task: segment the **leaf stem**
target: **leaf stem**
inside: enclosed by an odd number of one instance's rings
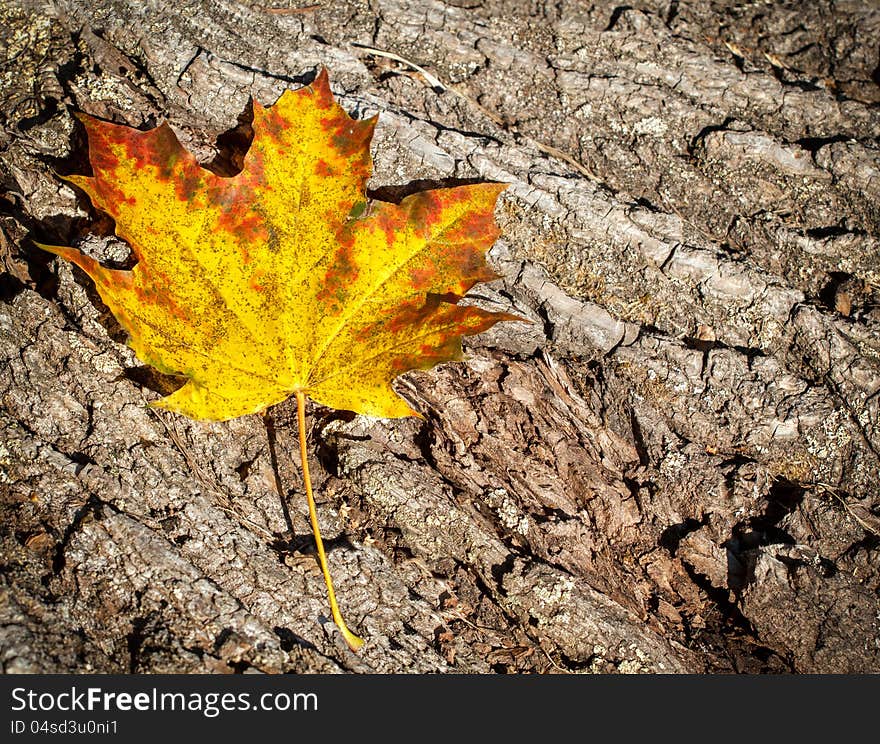
[[[333,619],[351,649],[356,652],[365,642],[349,630],[346,625],[338,606],[335,595],[320,531],[312,489],[307,453],[305,417],[305,394],[301,391],[296,391],[298,427],[301,459],[310,519],[319,559],[326,586]]]

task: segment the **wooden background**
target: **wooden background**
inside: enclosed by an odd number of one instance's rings
[[[5,672],[831,672],[880,671],[880,304],[879,12],[873,2],[529,2],[513,0],[345,0],[292,10],[292,0],[216,1],[57,0],[52,3],[0,2],[0,366],[0,663]],[[351,625],[368,640],[359,656],[349,652],[328,620],[323,584],[312,552],[290,403],[271,411],[276,467],[260,416],[210,426],[144,407],[164,384],[137,362],[85,275],[35,248],[30,240],[72,244],[107,262],[125,260],[129,249],[112,236],[112,224],[56,174],[85,171],[87,149],[75,110],[142,128],[167,119],[185,144],[205,163],[241,150],[250,96],[268,105],[285,89],[307,84],[322,65],[346,110],[380,117],[373,149],[377,197],[469,178],[510,182],[496,214],[504,233],[490,255],[503,279],[477,288],[473,301],[533,318],[532,325],[505,323],[467,342],[468,361],[402,377],[398,388],[426,418],[384,422],[311,406],[311,465],[340,600]],[[366,47],[401,56],[434,78]]]

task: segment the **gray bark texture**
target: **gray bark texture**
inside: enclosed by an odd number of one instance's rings
[[[0,666],[7,672],[880,672],[880,125],[879,12],[874,2],[604,2],[501,0],[340,0],[296,9],[294,0],[65,0],[28,4],[0,0],[0,229],[0,563]],[[466,360],[403,376],[396,385],[424,419],[378,420],[310,405],[310,462],[340,604],[366,647],[352,654],[332,624],[310,536],[291,401],[261,416],[208,425],[147,407],[166,384],[137,361],[87,276],[36,248],[32,241],[73,245],[109,263],[129,256],[109,221],[57,174],[87,172],[87,148],[75,110],[144,129],[165,120],[203,163],[245,148],[249,98],[270,105],[284,89],[308,84],[322,65],[341,104],[359,118],[379,113],[371,189],[380,198],[471,179],[509,182],[495,213],[504,233],[489,255],[501,279],[474,289],[473,302],[528,317],[532,324],[504,323],[466,341]]]

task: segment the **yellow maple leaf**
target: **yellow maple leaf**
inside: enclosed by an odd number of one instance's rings
[[[298,398],[304,454],[303,400],[307,396],[324,405],[382,417],[411,416],[415,411],[392,390],[391,381],[403,372],[461,358],[461,335],[479,333],[499,321],[519,318],[456,303],[473,284],[495,278],[483,256],[499,234],[492,213],[503,184],[478,184],[415,193],[396,204],[366,200],[366,183],[372,168],[369,146],[376,120],[354,121],[334,100],[324,70],[310,87],[285,92],[269,109],[254,102],[253,139],[240,173],[228,178],[205,169],[180,144],[167,123],[146,132],[80,115],[87,131],[93,175],[67,178],[86,192],[94,205],[115,218],[117,234],[131,246],[138,261],[131,271],[109,269],[71,247],[41,246],[78,265],[94,280],[102,298],[129,335],[129,343],[140,359],[164,372],[186,376],[185,386],[153,404],[198,419],[221,420],[262,411],[294,394]]]
[[[372,169],[369,145],[376,119],[353,121],[334,100],[323,71],[312,86],[284,93],[270,109],[254,103],[254,138],[239,175],[227,178],[205,169],[179,143],[167,123],[145,132],[81,116],[88,133],[93,176],[67,177],[116,221],[117,234],[132,246],[138,262],[132,271],[110,270],[71,247],[43,246],[84,269],[96,283],[99,294],[127,332],[137,357],[162,371],[185,375],[189,383],[156,405],[199,419],[222,420],[261,411],[299,391],[327,406],[383,417],[410,416],[413,412],[388,384],[402,372],[461,357],[460,339],[513,316],[453,304],[474,283],[495,278],[482,256],[499,234],[491,213],[503,184],[479,184],[423,192],[407,197],[398,205],[373,201],[368,211],[364,187]]]

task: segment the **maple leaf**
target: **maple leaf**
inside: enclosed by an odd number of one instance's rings
[[[352,649],[363,642],[348,630],[337,605],[319,529],[308,467],[304,413],[306,395],[327,406],[383,417],[417,415],[390,385],[399,373],[461,358],[461,336],[482,332],[498,321],[522,319],[457,303],[475,283],[497,278],[485,261],[485,252],[499,234],[492,212],[503,184],[481,184],[426,191],[406,197],[400,204],[367,201],[366,186],[372,167],[369,146],[376,120],[355,121],[335,102],[324,70],[310,87],[285,92],[269,109],[254,101],[253,140],[238,176],[224,177],[204,168],[180,144],[167,123],[145,132],[79,115],[87,130],[92,176],[67,177],[88,194],[95,206],[114,217],[117,234],[131,246],[138,261],[131,271],[110,269],[72,247],[40,246],[80,266],[94,281],[103,300],[129,335],[129,343],[139,358],[161,371],[186,376],[187,382],[171,395],[152,404],[198,419],[223,420],[259,411],[296,395],[300,450],[310,517],[334,619]]]
[[[239,175],[225,178],[204,168],[180,144],[167,123],[146,132],[80,115],[87,131],[93,175],[67,177],[116,221],[116,233],[131,246],[138,261],[131,271],[110,270],[72,247],[42,246],[81,267],[94,281],[103,300],[129,335],[129,343],[139,358],[161,371],[186,376],[188,383],[155,405],[198,419],[223,420],[262,410],[300,392],[327,406],[387,418],[415,413],[390,387],[391,381],[405,371],[461,358],[461,336],[480,332],[511,315],[455,304],[474,283],[496,278],[483,256],[499,234],[492,211],[504,184],[478,184],[415,193],[397,204],[367,201],[365,190],[372,167],[369,146],[376,120],[354,121],[334,100],[324,70],[310,87],[285,92],[269,109],[254,101],[253,140]]]

